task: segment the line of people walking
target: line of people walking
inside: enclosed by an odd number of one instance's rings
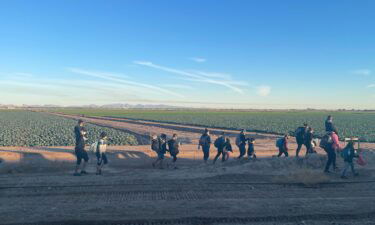
[[[321,139],[319,145],[326,152],[328,157],[324,172],[330,174],[330,168],[337,171],[336,161],[338,151],[344,159],[345,165],[342,172],[342,178],[347,178],[347,171],[350,167],[354,175],[358,175],[354,168],[353,158],[359,157],[354,148],[354,141],[349,141],[345,148],[341,148],[337,130],[333,123],[333,116],[328,116],[325,122],[325,129],[326,133]],[[200,138],[198,145],[198,150],[202,149],[203,155],[203,161],[207,164],[210,157],[210,150],[212,143],[217,151],[212,163],[215,164],[220,157],[222,162],[228,161],[233,152],[233,148],[229,136],[223,132],[212,142],[210,131],[206,128]],[[157,153],[157,158],[152,164],[153,167],[164,168],[165,153],[169,152],[171,161],[167,163],[167,167],[171,167],[177,170],[177,158],[181,144],[178,140],[177,134],[173,134],[169,141],[166,134],[161,134],[159,137],[153,134],[151,142],[151,149]],[[84,126],[84,122],[80,119],[74,129],[76,142],[75,153],[77,160],[74,176],[78,176],[87,174],[86,169],[86,165],[89,160],[89,156],[85,149],[85,144],[87,140],[87,131]],[[314,139],[314,129],[304,122],[303,126],[297,128],[294,133],[297,145],[296,154],[297,159],[303,146],[306,146],[306,156],[310,154],[316,153],[315,148],[318,144],[316,139]],[[256,159],[255,148],[255,138],[246,138],[246,130],[242,129],[236,137],[235,144],[239,150],[238,160],[244,159],[247,152],[247,159]],[[108,138],[106,133],[102,132],[96,142],[91,145],[89,151],[94,152],[97,159],[97,169],[96,174],[101,176],[103,167],[108,163],[106,152]],[[285,134],[284,136],[276,140],[276,146],[279,151],[277,157],[283,156],[288,157],[289,153],[288,141],[290,137],[289,134]]]

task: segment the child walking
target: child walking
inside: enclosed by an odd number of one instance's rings
[[[100,138],[97,144],[96,152],[97,162],[97,168],[96,175],[100,175],[102,174],[102,170],[105,164],[106,165],[108,162],[108,160],[106,155],[107,141],[108,138],[106,133],[104,132],[103,131],[100,135]]]
[[[252,159],[250,158],[256,159],[255,149],[254,148],[255,140],[254,138],[250,138],[249,140],[248,138],[248,149],[247,156],[248,154],[248,159]]]

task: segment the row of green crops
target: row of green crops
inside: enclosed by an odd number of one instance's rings
[[[25,111],[0,111],[0,146],[69,146],[74,145],[75,141],[73,132],[76,121],[44,113]],[[110,144],[117,145],[136,145],[137,141],[134,136],[114,129],[102,127],[90,124],[86,124],[85,126],[88,131],[88,143],[93,143],[99,136],[100,132],[105,131],[110,138]]]
[[[366,141],[375,142],[375,113],[371,112],[337,112],[315,111],[310,112],[304,111],[279,112],[275,111],[261,112],[245,112],[223,111],[214,111],[190,110],[186,111],[172,110],[115,110],[93,109],[66,109],[60,111],[65,113],[76,114],[83,114],[89,116],[100,116],[119,117],[160,121],[203,126],[236,129],[244,128],[248,130],[281,134],[288,133],[293,134],[296,128],[306,122],[314,128],[317,135],[320,136],[324,134],[324,121],[329,114],[334,116],[334,122],[338,129],[341,137],[357,136]]]

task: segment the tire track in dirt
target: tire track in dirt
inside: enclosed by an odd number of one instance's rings
[[[101,221],[96,220],[94,221],[62,221],[34,223],[21,223],[24,225],[66,225],[70,224],[85,225],[102,225],[106,224],[111,225],[160,225],[179,224],[183,225],[187,224],[192,225],[198,225],[203,224],[207,225],[214,224],[243,224],[256,223],[273,222],[277,223],[294,222],[299,223],[302,221],[350,221],[361,220],[359,221],[369,220],[375,220],[375,212],[367,212],[369,213],[347,214],[314,214],[291,216],[276,216],[254,217],[188,217],[176,219],[136,220],[132,220],[110,221],[111,220]],[[20,225],[18,224],[6,224],[9,225]]]

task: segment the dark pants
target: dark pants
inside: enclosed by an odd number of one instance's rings
[[[299,154],[299,153],[303,145],[305,144],[303,140],[299,139],[296,139],[297,145],[298,146],[296,151],[296,155],[298,158]]]
[[[176,162],[177,160],[177,154],[171,154],[172,159],[173,157],[173,162]]]
[[[306,155],[309,154],[313,153],[314,152],[313,149],[311,142],[307,142],[306,144],[305,142],[306,150]]]
[[[206,161],[209,159],[210,147],[211,146],[202,146],[203,156],[204,154],[203,158],[205,162]]]
[[[108,162],[108,160],[105,153],[102,153],[96,152],[97,161],[97,165],[99,165],[99,166],[103,164],[107,164]]]
[[[332,165],[334,170],[336,167],[336,153],[334,149],[332,148],[328,148],[326,152],[327,152],[328,159],[325,167],[325,171],[329,171],[330,166]]]
[[[255,153],[254,148],[250,148],[252,147],[248,148],[248,152],[247,153],[249,159],[251,157],[255,158],[256,158],[256,157]]]
[[[239,148],[240,154],[238,158],[239,159],[241,159],[246,153],[246,145],[242,144],[239,146]]]
[[[89,160],[89,158],[87,152],[83,149],[76,148],[75,150],[75,154],[77,159],[76,164],[79,165],[81,164],[82,159],[86,162],[90,161]]]
[[[214,160],[213,164],[214,163],[215,163],[220,156],[221,154],[222,156],[222,162],[226,161],[225,160],[225,153],[224,155],[223,150],[218,150],[218,152],[215,157]]]
[[[286,151],[283,147],[279,147],[279,152],[278,157],[282,156],[283,153],[285,156],[286,157],[288,157],[288,154],[287,149]]]

